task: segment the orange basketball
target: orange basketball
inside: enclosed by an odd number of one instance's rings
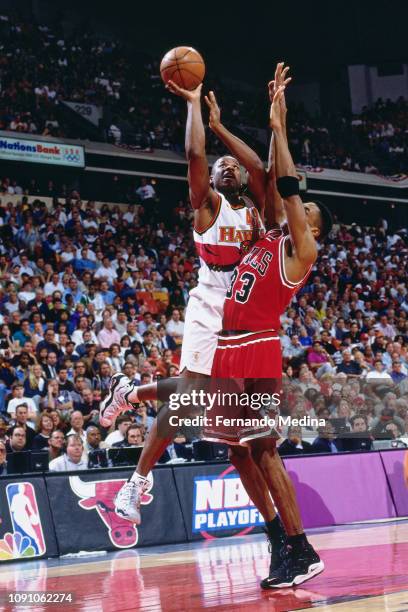
[[[160,67],[160,74],[165,84],[170,80],[174,81],[178,86],[188,90],[194,90],[202,81],[205,74],[205,64],[203,58],[194,48],[185,46],[180,46],[170,50],[163,58]]]

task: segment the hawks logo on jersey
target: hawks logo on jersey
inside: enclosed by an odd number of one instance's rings
[[[261,222],[258,211],[255,207],[250,208],[246,208],[245,212],[246,218],[246,224],[252,229],[240,229],[235,226],[219,226],[219,242],[230,243],[242,243],[255,240],[260,237]]]
[[[232,271],[242,258],[241,243],[253,243],[264,232],[262,221],[256,208],[247,206],[244,200],[237,206],[232,205],[222,194],[219,194],[219,202],[217,210],[209,226],[203,231],[194,230],[194,239],[197,251],[202,263],[199,274],[199,281],[206,284],[226,290],[229,284]]]

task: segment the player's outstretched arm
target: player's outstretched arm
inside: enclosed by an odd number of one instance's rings
[[[205,149],[205,134],[201,109],[201,94],[202,84],[192,91],[187,90],[180,87],[170,80],[166,86],[171,92],[184,98],[187,102],[187,111],[188,109],[186,128],[185,143],[186,155],[188,163],[188,178],[191,204],[194,209],[198,210],[204,207],[214,209],[217,203],[217,196],[210,186],[210,181],[208,165]]]
[[[274,134],[272,130],[268,158],[266,191],[265,208],[265,216],[268,227],[272,227],[283,222],[285,218],[285,213],[283,201],[277,189],[276,183],[275,152],[276,147]],[[284,62],[279,62],[276,67],[274,79],[268,83],[268,90],[271,107],[269,121],[269,127],[272,128],[271,119],[273,98],[279,86],[286,86],[290,83],[291,79],[287,74],[289,70],[289,66],[284,67]],[[287,115],[286,103],[283,108],[284,112],[282,118],[284,122],[283,127],[285,137],[286,139],[286,113]]]
[[[254,198],[254,202],[259,211],[263,213],[265,205],[265,191],[266,177],[264,165],[262,161],[255,151],[249,147],[246,143],[229,131],[221,122],[221,112],[214,93],[212,90],[205,99],[210,112],[209,119],[209,125],[211,129],[225,145],[231,153],[246,170],[248,173],[248,187]]]
[[[305,207],[299,195],[285,195],[283,199],[292,245],[292,253],[286,255],[285,264],[287,273],[293,283],[301,280],[309,268],[317,258],[317,244],[307,220]],[[285,114],[284,93],[285,86],[280,86],[274,96],[271,112],[271,122],[274,133],[276,148],[276,178],[278,182],[284,177],[291,177],[297,181],[298,179],[296,169],[288,147],[284,118]],[[279,185],[281,193],[284,189]]]

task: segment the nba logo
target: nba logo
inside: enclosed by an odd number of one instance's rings
[[[46,549],[34,487],[31,483],[21,482],[22,483],[8,484],[6,488],[6,492],[14,534],[20,534],[22,539],[28,539],[36,554],[35,556],[44,554]]]

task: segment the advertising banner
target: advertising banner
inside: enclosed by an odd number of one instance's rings
[[[2,479],[0,489],[0,561],[9,561],[19,559],[29,559],[44,557],[56,556],[58,552],[45,483],[42,476],[25,478],[12,477]]]
[[[142,497],[142,519],[143,527],[139,528],[116,514],[114,508],[114,501],[116,494],[133,472],[132,470],[118,470],[107,472],[79,472],[74,475],[56,475],[47,477],[48,493],[61,554],[76,552],[80,550],[114,550],[130,548],[137,545],[164,544],[185,541],[186,536],[171,468],[155,469],[151,479],[151,485]]]
[[[61,143],[49,142],[20,138],[13,138],[0,136],[0,159],[14,161],[68,166],[75,168],[81,168],[85,167],[84,147],[77,145],[70,145]]]
[[[391,450],[387,451],[383,451],[380,453],[393,498],[398,517],[408,517],[408,489],[405,485],[403,469],[404,459],[405,455],[408,451],[404,450]]]
[[[240,535],[259,530],[264,523],[262,516],[249,498],[234,467],[229,464],[220,464],[216,465],[186,466],[175,469],[176,484],[189,540],[210,539],[217,537]]]

